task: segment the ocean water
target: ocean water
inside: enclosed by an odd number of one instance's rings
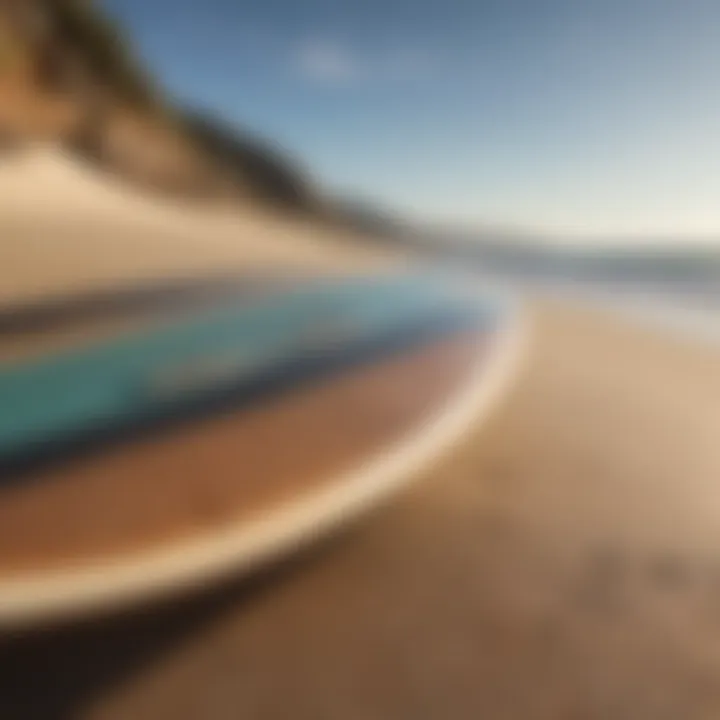
[[[484,283],[523,294],[540,293],[611,311],[641,324],[698,341],[720,344],[720,249],[640,249],[604,251],[600,249],[548,249],[526,246],[481,243],[469,249],[465,244],[461,258],[454,253],[445,260],[457,269],[481,278]]]

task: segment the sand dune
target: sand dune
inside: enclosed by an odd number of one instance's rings
[[[114,215],[121,218],[129,212],[157,213],[157,205],[104,176],[94,171],[92,167],[51,146],[40,145],[29,149],[19,150],[0,159],[0,212],[4,218],[24,217],[29,213],[36,217],[66,218],[71,214],[110,216]]]
[[[308,222],[270,215],[249,207],[239,212],[143,194],[118,180],[51,147],[40,146],[2,158],[0,165],[0,265],[4,269],[0,281],[0,301],[10,302],[37,296],[153,277],[166,277],[239,268],[285,265],[299,270],[344,270],[386,265],[393,259],[390,253],[368,248]]]

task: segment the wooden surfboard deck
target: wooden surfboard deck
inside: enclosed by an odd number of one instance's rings
[[[259,282],[241,278],[113,293],[101,298],[57,300],[45,306],[9,309],[0,316],[0,625],[27,623],[116,607],[186,588],[230,572],[242,572],[293,549],[369,508],[416,474],[478,421],[510,380],[518,357],[521,333],[515,311],[500,299],[459,290],[433,278],[385,277],[295,283],[279,278]]]

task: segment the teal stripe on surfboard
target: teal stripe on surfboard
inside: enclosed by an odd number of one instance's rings
[[[468,304],[450,293],[447,286],[424,279],[388,279],[314,285],[275,296],[219,308],[195,318],[153,330],[144,331],[22,363],[17,361],[0,365],[0,455],[24,444],[42,442],[45,438],[105,422],[114,417],[144,412],[154,404],[171,402],[178,392],[196,391],[239,376],[251,377],[269,364],[311,351],[321,352],[328,344],[365,341],[381,334],[387,335],[426,318],[446,317],[448,321],[468,311]],[[488,320],[494,316],[489,307],[472,307],[475,317],[485,312]]]

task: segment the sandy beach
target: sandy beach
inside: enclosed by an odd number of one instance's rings
[[[714,357],[578,311],[544,306],[536,312],[536,342],[524,380],[491,425],[395,504],[254,587],[235,587],[168,613],[162,623],[140,618],[104,632],[61,638],[59,645],[79,670],[107,643],[124,659],[96,670],[96,680],[70,694],[67,703],[92,718],[284,717],[289,707],[294,717],[509,718],[713,718],[720,709],[717,644],[720,603],[720,543],[716,497],[720,458],[712,439],[720,405],[720,383]],[[20,668],[38,655],[20,655]],[[42,659],[49,665],[60,656],[51,654]]]
[[[0,716],[17,717],[17,708],[53,708],[68,716],[99,719],[350,718],[610,718],[614,720],[717,717],[720,712],[720,486],[720,364],[717,351],[646,330],[603,313],[539,299],[529,309],[533,335],[523,377],[495,417],[394,503],[313,551],[253,583],[240,583],[157,613],[34,639],[2,640]],[[6,199],[0,256],[3,302],[134,278],[226,267],[286,265],[302,269],[354,270],[409,263],[402,257],[263,217],[159,220],[135,209],[130,234],[122,204],[101,214],[61,205],[42,214],[10,213]],[[32,677],[48,679],[42,696],[33,690]]]

